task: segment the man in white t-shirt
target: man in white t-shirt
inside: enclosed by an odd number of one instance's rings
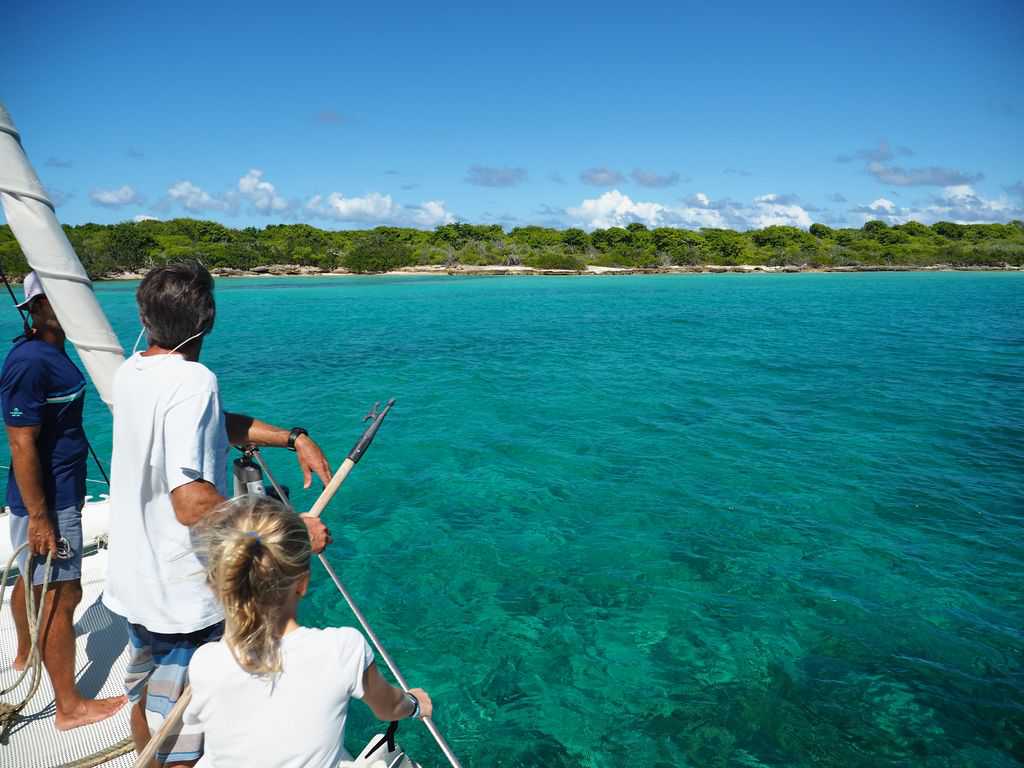
[[[132,703],[132,734],[140,753],[186,686],[188,662],[199,645],[219,639],[223,630],[223,613],[205,581],[205,566],[194,552],[192,527],[228,496],[227,471],[229,445],[249,444],[284,447],[295,451],[308,488],[314,473],[327,484],[331,470],[321,450],[302,428],[287,430],[248,417],[222,411],[217,376],[198,361],[204,336],[213,329],[215,310],[212,276],[198,262],[164,266],[148,272],[136,295],[148,348],[125,361],[116,373],[113,388],[114,431],[111,470],[111,501],[110,560],[104,602],[112,611],[127,618],[133,650],[125,685]],[[184,725],[158,746],[157,761],[163,765],[190,766],[202,756],[202,732]],[[316,553],[330,542],[329,530],[316,518],[304,517]]]

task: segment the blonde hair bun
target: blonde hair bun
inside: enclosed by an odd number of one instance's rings
[[[308,572],[312,552],[307,528],[298,515],[272,497],[244,495],[224,502],[205,519],[198,530],[201,548],[206,557],[208,582],[221,604],[225,614],[225,641],[241,667],[252,674],[271,675],[281,671],[280,640],[284,622],[282,611],[290,592]]]

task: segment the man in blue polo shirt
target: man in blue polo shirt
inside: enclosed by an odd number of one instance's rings
[[[0,372],[0,395],[11,455],[11,469],[7,486],[6,503],[10,510],[12,546],[28,545],[17,562],[21,575],[12,594],[12,607],[18,635],[18,652],[13,666],[22,670],[29,659],[30,638],[25,606],[25,582],[31,572],[37,603],[41,595],[48,553],[53,557],[39,640],[44,664],[53,685],[56,706],[55,725],[61,731],[100,721],[116,713],[126,702],[126,696],[93,700],[82,697],[75,685],[75,654],[74,611],[83,596],[80,583],[82,550],[81,511],[84,503],[86,462],[88,450],[82,419],[85,391],[85,378],[65,352],[65,335],[35,273],[30,273],[24,283],[25,299],[19,306],[29,312],[33,323],[11,348]]]

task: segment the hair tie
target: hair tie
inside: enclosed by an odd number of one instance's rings
[[[257,531],[251,530],[242,532],[246,537],[255,539],[258,542],[262,544],[262,540],[260,535]]]

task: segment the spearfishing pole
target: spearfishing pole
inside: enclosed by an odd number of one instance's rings
[[[375,403],[363,420],[371,422],[307,514],[318,518],[331,499],[369,447],[388,413],[396,402],[393,398],[388,401],[383,409],[378,412],[379,402]],[[347,603],[379,654],[403,690],[408,693],[410,689],[394,660],[384,647],[379,638],[323,553],[317,556],[336,587]],[[421,717],[422,721],[453,768],[461,768],[460,762],[430,717]],[[251,453],[263,470],[281,501],[290,507],[287,495],[275,479],[257,450]]]
[[[12,300],[13,305],[17,310],[22,320],[25,331],[26,337],[30,329],[30,325],[25,312],[19,303],[11,285],[1,264],[0,265],[0,276]],[[90,442],[86,436],[85,440],[89,451],[108,487],[110,486],[109,478],[104,468]]]

